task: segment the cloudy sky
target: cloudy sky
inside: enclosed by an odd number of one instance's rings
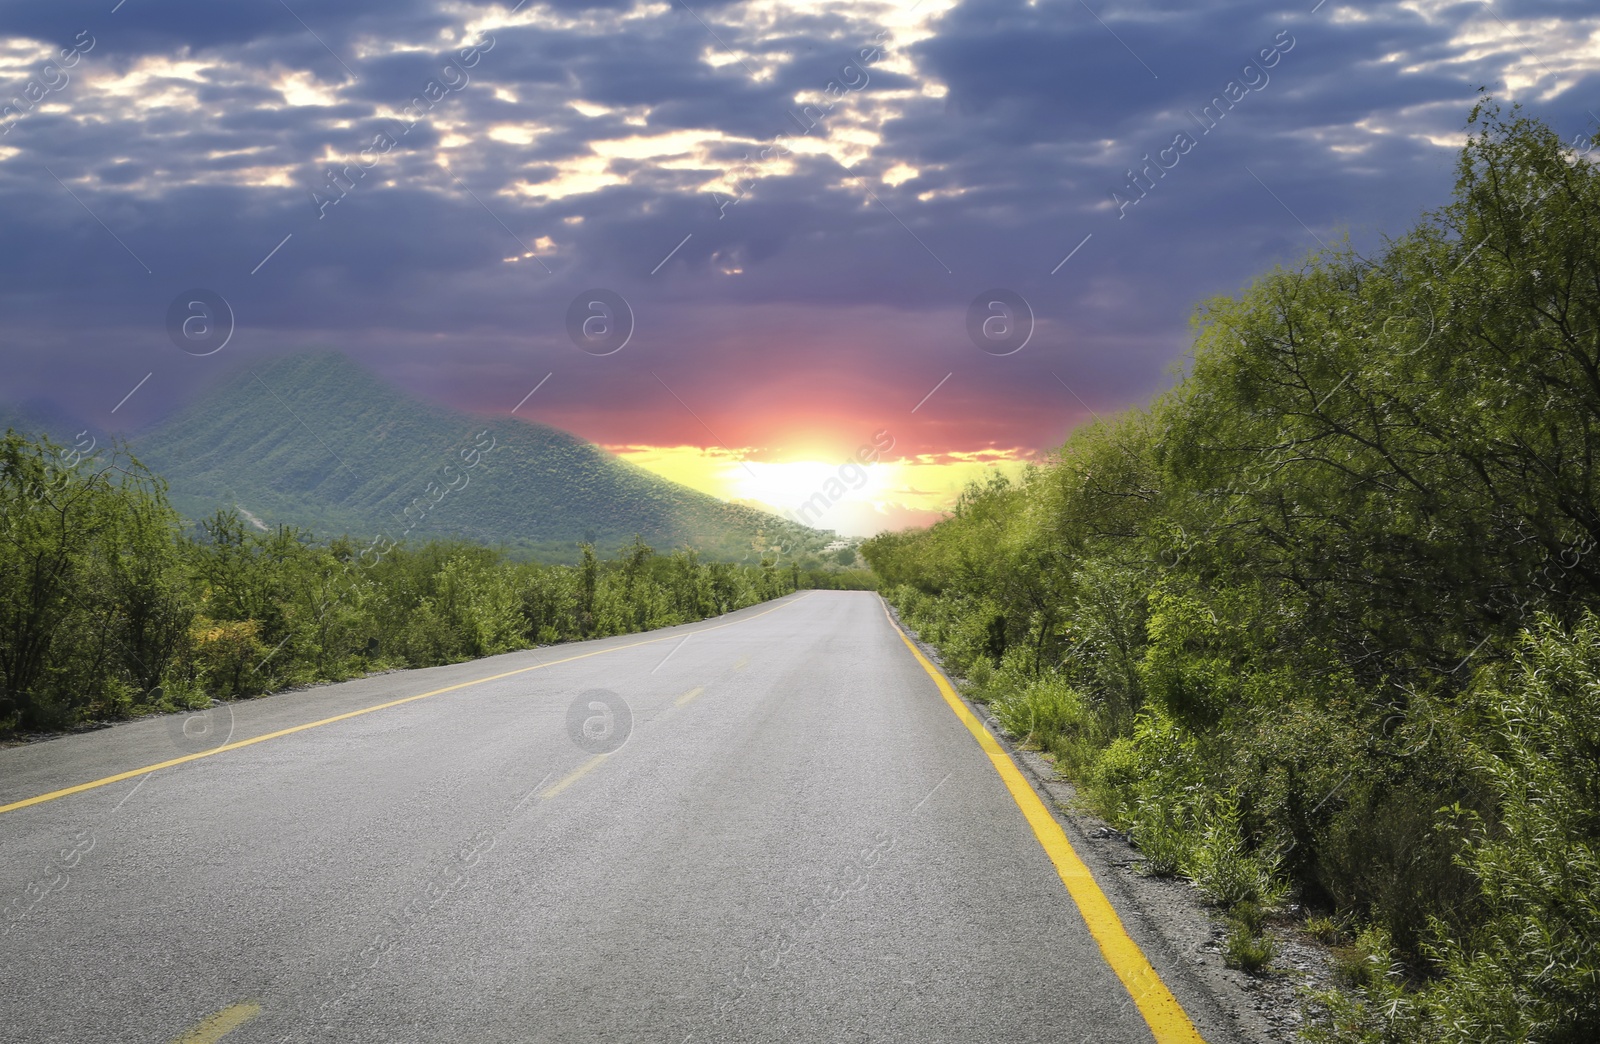
[[[458,407],[556,425],[721,495],[793,507],[875,434],[894,443],[864,489],[822,523],[855,533],[926,518],[974,468],[1045,453],[1086,417],[1146,401],[1171,381],[1196,303],[1343,236],[1368,249],[1447,198],[1465,116],[1480,85],[1527,107],[1566,137],[1595,131],[1600,104],[1600,8],[1591,0],[1231,3],[1070,0],[473,2],[466,0],[0,0],[0,400],[45,400],[86,421],[131,432],[157,422],[214,381],[283,352],[334,346],[408,390]],[[235,330],[220,351],[180,300],[199,287],[227,302]]]

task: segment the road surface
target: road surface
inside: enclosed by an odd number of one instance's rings
[[[809,592],[698,624],[342,683],[3,750],[0,757],[0,955],[0,1040],[36,1042],[653,1042],[1151,1042],[1153,1035],[1012,791],[900,636],[875,593]]]

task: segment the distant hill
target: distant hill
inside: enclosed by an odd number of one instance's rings
[[[283,522],[307,528],[318,536],[399,536],[414,522],[409,538],[459,537],[558,562],[575,560],[579,541],[589,540],[608,553],[639,536],[660,550],[688,544],[719,560],[754,560],[763,548],[782,546],[789,555],[822,548],[833,536],[749,507],[730,504],[659,477],[559,429],[503,417],[474,416],[410,397],[334,352],[289,356],[244,372],[167,421],[132,440],[132,449],[143,463],[168,480],[172,504],[196,521],[228,507],[269,527]],[[488,445],[494,446],[469,470],[475,444]],[[0,411],[0,421],[29,413]]]
[[[69,414],[57,404],[43,399],[34,399],[18,403],[0,402],[0,434],[9,428],[32,434],[43,433],[65,447],[72,447],[76,443],[86,448],[93,439],[97,444],[105,441],[107,437],[100,429]]]

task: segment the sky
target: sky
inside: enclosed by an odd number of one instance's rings
[[[1176,379],[1198,304],[1344,239],[1370,251],[1448,199],[1466,116],[1481,86],[1550,123],[1565,139],[1596,132],[1600,102],[1600,5],[1585,1],[1140,3],[1123,0],[927,0],[887,3],[385,0],[0,0],[0,401],[43,403],[93,424],[130,433],[158,423],[210,385],[274,355],[332,346],[408,391],[454,407],[561,427],[670,477],[724,497],[793,511],[861,453],[873,458],[818,524],[856,535],[934,520],[966,480],[1048,455],[1077,424],[1149,401]]]

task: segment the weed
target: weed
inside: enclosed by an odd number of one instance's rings
[[[1311,937],[1326,945],[1334,945],[1343,941],[1345,937],[1343,927],[1337,918],[1330,916],[1323,917],[1310,917],[1305,921],[1304,928]]]
[[[1224,955],[1225,965],[1253,974],[1258,973],[1267,967],[1275,953],[1275,944],[1271,938],[1256,931],[1240,921],[1230,919]]]
[[[1132,833],[1134,841],[1145,858],[1139,872],[1152,876],[1171,876],[1176,874],[1185,860],[1191,846],[1190,839],[1179,815],[1169,806],[1161,802],[1142,798],[1133,813]]]
[[[1279,860],[1271,854],[1246,852],[1240,835],[1237,809],[1230,800],[1214,802],[1212,813],[1184,869],[1208,900],[1229,908],[1245,903],[1258,904],[1269,907],[1278,906],[1286,897],[1287,889],[1276,877]]]
[[[1372,925],[1362,929],[1351,944],[1334,949],[1334,967],[1337,978],[1344,984],[1355,988],[1372,989],[1381,984],[1392,969],[1392,947],[1388,933],[1380,926]]]

